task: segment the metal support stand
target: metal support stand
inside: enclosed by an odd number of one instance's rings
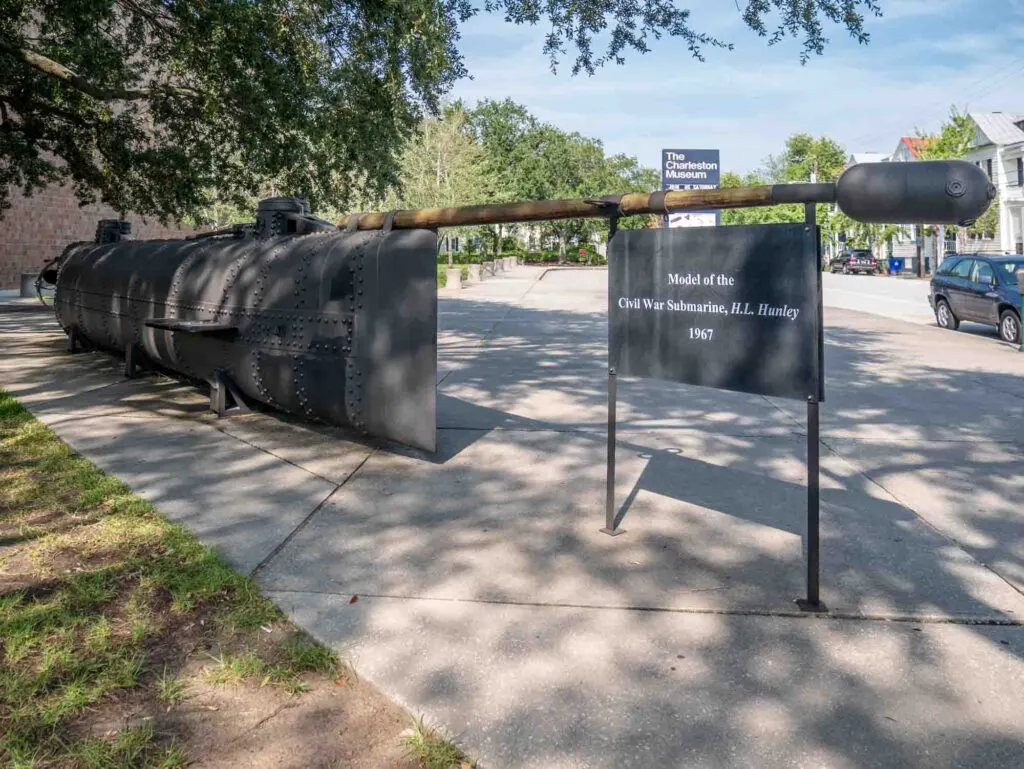
[[[828,609],[820,600],[820,432],[819,405],[824,396],[823,380],[824,347],[820,243],[816,221],[816,206],[808,202],[805,206],[806,242],[804,258],[814,261],[817,271],[817,311],[815,320],[816,354],[815,368],[817,380],[816,393],[807,397],[807,519],[806,542],[806,597],[796,602],[801,610],[812,612],[824,612]]]
[[[600,531],[611,536],[615,536],[625,533],[624,529],[617,528],[617,509],[615,503],[615,487],[617,399],[617,375],[614,367],[609,366],[608,373],[608,406],[607,439],[606,490],[606,519],[605,526]],[[609,217],[609,225],[608,248],[617,229],[618,214]]]
[[[218,371],[214,375],[211,381],[210,404],[210,410],[214,412],[218,417],[223,417],[227,411],[227,402],[228,396],[226,380],[222,373]]]
[[[608,371],[608,413],[607,438],[606,491],[606,519],[605,526],[600,531],[611,536],[615,536],[625,533],[624,529],[617,528],[616,523],[617,511],[615,503],[616,435],[617,379],[615,368],[610,367]]]
[[[807,591],[806,598],[797,602],[801,609],[807,611],[826,611],[826,607],[820,601],[820,492],[819,480],[820,462],[819,419],[819,403],[817,397],[810,396],[807,403],[807,460],[808,472],[807,483],[806,586]]]
[[[80,343],[78,332],[73,328],[71,328],[68,335],[69,339],[69,354],[75,354],[83,349]]]
[[[126,345],[124,364],[124,374],[125,378],[132,379],[138,375],[140,368],[139,360],[142,352],[138,345],[132,344]]]
[[[219,418],[228,414],[230,410],[236,410],[240,412],[247,412],[251,410],[242,395],[225,371],[217,370],[210,381],[211,390],[210,395],[210,410],[216,413]]]

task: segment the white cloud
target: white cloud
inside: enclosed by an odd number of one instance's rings
[[[1017,94],[1024,75],[1024,57],[1019,48],[1021,24],[1009,18],[1004,25],[937,23],[923,29],[920,23],[888,27],[868,47],[837,41],[824,56],[800,67],[792,51],[765,47],[762,41],[738,45],[735,52],[712,52],[704,64],[697,62],[675,41],[664,41],[647,56],[632,56],[625,67],[607,67],[593,77],[551,76],[541,52],[541,32],[516,37],[514,44],[467,58],[476,79],[459,83],[454,94],[467,100],[511,98],[527,106],[538,117],[566,129],[601,138],[610,151],[636,155],[646,164],[657,165],[662,146],[720,147],[726,168],[743,171],[755,168],[766,155],[779,152],[788,136],[798,131],[829,135],[844,143],[850,151],[892,151],[900,136],[937,128],[953,104],[979,110],[1023,110]],[[911,2],[883,2],[883,7],[906,15],[920,7]],[[930,0],[929,7],[953,7],[951,0]]]
[[[883,13],[882,20],[888,22],[904,21],[913,18],[945,15],[961,8],[969,0],[881,0],[879,4]],[[995,0],[970,0],[970,2],[984,4],[993,2]]]

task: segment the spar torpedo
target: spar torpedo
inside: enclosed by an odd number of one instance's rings
[[[613,217],[716,208],[758,207],[783,203],[835,203],[855,221],[906,224],[967,224],[983,214],[996,190],[980,168],[962,161],[854,165],[834,184],[788,184],[723,189],[637,193],[588,198],[352,214],[335,225],[313,216],[301,198],[274,198],[260,202],[255,223],[178,240],[132,241],[123,222],[101,222],[95,242],[72,244],[42,270],[39,281],[55,285],[54,308],[73,350],[96,347],[123,356],[128,377],[148,366],[210,385],[212,407],[221,414],[231,403],[244,407],[260,404],[310,420],[355,427],[363,432],[431,451],[435,449],[437,314],[436,262],[437,228],[591,217]]]

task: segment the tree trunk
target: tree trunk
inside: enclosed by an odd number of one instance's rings
[[[558,264],[562,265],[566,263],[567,237],[567,233],[563,230],[559,235],[559,243]]]

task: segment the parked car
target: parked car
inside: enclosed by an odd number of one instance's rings
[[[942,262],[931,281],[929,302],[935,313],[937,323],[940,327],[953,330],[957,329],[961,321],[969,321],[995,326],[1004,342],[1019,343],[1021,336],[1021,294],[1018,289],[1016,272],[1024,269],[1024,256],[991,256],[976,254],[950,255]]]
[[[845,274],[857,273],[872,274],[878,270],[878,263],[871,251],[867,249],[853,249],[842,253],[832,260],[830,268],[832,272],[839,272]]]

